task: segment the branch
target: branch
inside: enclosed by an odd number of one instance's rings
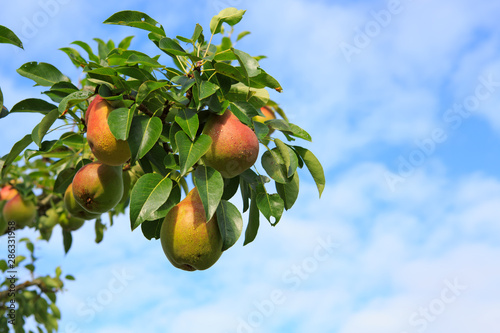
[[[17,293],[18,291],[26,289],[32,286],[35,286],[39,288],[41,292],[45,293],[50,292],[54,292],[54,293],[59,290],[58,289],[54,289],[48,288],[44,282],[39,278],[38,278],[31,281],[26,281],[20,284],[15,287],[15,292]],[[8,299],[8,294],[12,291],[10,290],[7,290],[0,292],[0,302],[4,304]]]

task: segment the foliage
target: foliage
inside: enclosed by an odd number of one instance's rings
[[[114,107],[108,119],[108,125],[115,138],[128,141],[132,157],[123,167],[132,177],[130,197],[108,212],[109,224],[99,217],[95,221],[96,242],[100,242],[115,217],[128,211],[132,230],[139,228],[147,239],[158,239],[162,222],[169,210],[181,200],[181,191],[188,193],[190,178],[200,190],[200,195],[208,217],[217,214],[225,251],[234,245],[243,230],[243,218],[238,208],[230,202],[239,190],[243,203],[242,212],[249,211],[245,234],[244,245],[253,241],[258,233],[261,213],[274,227],[280,220],[283,213],[294,205],[299,193],[299,169],[306,167],[316,184],[320,197],[325,184],[324,174],[320,163],[311,151],[295,144],[296,139],[311,141],[311,136],[297,125],[289,122],[283,110],[270,97],[269,91],[283,92],[280,83],[260,66],[260,58],[235,48],[236,42],[250,33],[246,31],[233,38],[234,27],[242,18],[245,11],[228,7],[211,19],[209,35],[198,23],[190,37],[167,37],[163,27],[148,15],[134,11],[122,11],[111,16],[103,23],[134,27],[147,32],[149,40],[157,46],[159,54],[152,56],[130,48],[132,36],[117,43],[96,38],[97,51],[84,41],[74,41],[71,47],[60,48],[75,66],[82,70],[84,78],[76,84],[53,65],[40,62],[27,62],[16,71],[21,75],[34,81],[36,86],[46,87],[44,99],[30,98],[18,102],[9,111],[3,105],[3,96],[0,89],[1,118],[22,112],[43,114],[43,118],[37,126],[14,145],[8,154],[0,158],[1,184],[11,184],[26,197],[34,201],[38,209],[38,218],[32,227],[39,231],[42,239],[49,241],[54,225],[43,225],[50,210],[55,211],[60,220],[68,217],[64,207],[63,196],[74,175],[82,166],[95,160],[85,137],[86,130],[85,113],[93,97],[100,94]],[[217,170],[204,165],[202,157],[211,145],[211,138],[201,132],[210,115],[223,113],[227,108],[244,124],[253,129],[265,150],[260,162],[266,174],[262,174],[256,166],[231,179],[224,179]],[[29,303],[36,296],[35,310],[21,314],[27,316],[50,306],[53,313],[41,318],[48,332],[57,326],[57,313],[51,293],[41,287],[38,296],[27,290],[18,291]],[[252,118],[263,114],[260,109],[266,105],[282,117],[261,124]],[[20,40],[8,29],[0,26],[0,41],[22,47]],[[64,250],[69,251],[72,241],[72,231],[63,229]],[[58,291],[62,286],[59,270],[56,276]],[[270,193],[270,182],[275,182],[276,193]],[[270,134],[275,135],[281,133],[284,141]]]

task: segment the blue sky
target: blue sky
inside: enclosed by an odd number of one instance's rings
[[[317,155],[325,167],[327,186],[320,201],[310,175],[303,171],[299,200],[275,228],[263,223],[255,242],[243,248],[241,239],[208,271],[190,273],[174,269],[165,258],[158,241],[147,241],[138,230],[131,234],[127,217],[120,218],[107,232],[103,242],[96,246],[91,223],[75,233],[73,247],[67,256],[62,255],[62,240],[56,228],[51,244],[40,243],[37,247],[40,271],[49,273],[58,265],[77,278],[57,300],[62,309],[61,332],[292,332],[385,333],[498,331],[500,306],[499,271],[500,239],[500,160],[497,147],[500,140],[500,3],[494,1],[448,0],[438,1],[263,1],[229,0],[156,2],[39,0],[2,4],[0,23],[13,29],[24,40],[25,52],[5,45],[0,56],[0,83],[7,108],[25,98],[36,96],[41,91],[14,71],[27,61],[51,62],[76,81],[80,75],[59,48],[79,39],[90,43],[94,37],[118,39],[136,34],[132,47],[153,55],[159,54],[140,30],[99,24],[116,11],[128,9],[144,11],[163,24],[169,36],[190,35],[196,22],[207,28],[211,17],[224,7],[233,6],[248,10],[236,31],[251,30],[252,34],[241,41],[239,47],[251,54],[269,56],[260,64],[283,84],[284,93],[271,95],[288,113],[290,119],[310,132],[315,142],[305,145]],[[39,122],[38,116],[18,114],[0,120],[0,156]],[[38,23],[30,32],[28,25]]]

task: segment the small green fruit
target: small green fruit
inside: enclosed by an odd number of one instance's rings
[[[62,216],[59,222],[59,223],[63,229],[69,231],[73,231],[77,230],[82,227],[85,222],[85,220],[80,218],[75,217],[69,214],[66,216]]]

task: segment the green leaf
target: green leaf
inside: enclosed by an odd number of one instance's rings
[[[71,275],[67,275],[66,274],[65,279],[74,281],[76,279]]]
[[[33,112],[40,113],[45,115],[52,111],[52,110],[57,109],[57,106],[40,99],[33,98],[29,98],[21,101],[14,105],[10,111],[11,112]]]
[[[239,33],[236,40],[237,41],[241,40],[242,38],[250,34],[252,32],[248,31],[244,31],[240,33]]]
[[[127,36],[119,43],[118,48],[124,49],[128,49],[134,36]]]
[[[172,187],[172,189],[169,196],[168,197],[167,201],[156,210],[149,216],[148,215],[147,220],[153,221],[164,218],[167,215],[171,208],[172,208],[180,202],[181,198],[181,191],[180,187],[176,182]],[[160,237],[158,233],[156,238]]]
[[[240,22],[243,16],[246,11],[244,10],[238,10],[235,8],[231,7],[222,10],[215,16],[211,20],[210,25],[210,29],[212,34],[216,34],[220,32],[223,23],[228,23],[231,27]]]
[[[36,82],[36,85],[47,86],[51,86],[61,81],[70,81],[70,79],[62,74],[57,68],[50,64],[46,63],[28,62],[21,66],[17,71],[20,75],[28,78]]]
[[[146,55],[140,54],[137,52],[135,52],[128,57],[125,63],[125,64],[132,65],[136,65],[141,64],[149,66],[155,68],[159,68],[164,67],[156,60]]]
[[[52,302],[49,306],[51,310],[53,315],[58,319],[62,318],[61,317],[60,311],[58,307],[53,303]]]
[[[256,60],[248,54],[242,51],[232,48],[231,49],[235,55],[240,65],[244,70],[246,74],[247,78],[254,77],[260,74],[261,72],[259,68],[259,64],[257,60]]]
[[[223,179],[220,173],[212,168],[201,165],[196,168],[194,175],[194,183],[197,189],[205,211],[206,221],[209,221],[212,217],[217,209],[223,193],[224,183]]]
[[[64,194],[67,188],[71,183],[77,171],[75,168],[67,168],[69,169],[65,169],[58,173],[57,177],[55,181],[53,191],[56,193]]]
[[[155,220],[148,220],[141,223],[141,230],[145,238],[149,240],[154,239],[152,238],[158,239],[161,230],[161,226],[163,221],[163,219],[157,219]]]
[[[246,79],[244,75],[235,67],[223,62],[216,62],[214,65],[216,72],[236,80],[242,82],[246,81]]]
[[[92,91],[83,90],[81,91],[77,91],[70,94],[63,99],[60,103],[58,108],[59,112],[59,115],[63,114],[65,111],[77,104],[81,102],[86,101],[89,97],[93,95],[95,93]]]
[[[259,209],[269,222],[274,226],[279,222],[283,213],[284,207],[284,202],[278,194],[268,194],[264,186],[260,185],[258,188],[258,193],[256,199],[257,201],[257,205]],[[271,216],[275,218],[274,224],[271,220]]]
[[[239,176],[235,176],[237,177],[229,178],[230,179],[225,178],[224,181],[224,189],[222,197],[222,199],[227,200],[231,199],[236,193],[238,189],[240,182]]]
[[[226,98],[231,101],[234,102],[242,101],[249,102],[256,108],[260,108],[266,105],[269,100],[269,92],[265,89],[259,89],[251,88],[240,82],[231,86],[230,91],[226,94]]]
[[[106,59],[107,55],[109,54],[110,50],[107,44],[102,39],[98,38],[94,38],[92,39],[98,43],[98,53],[101,60]]]
[[[4,107],[3,106],[3,102],[4,102],[3,98],[3,94],[1,88],[0,89],[0,111],[4,112],[3,111]]]
[[[312,152],[307,149],[297,146],[293,146],[294,150],[300,155],[302,159],[305,163],[315,182],[319,192],[320,198],[325,186],[325,177],[323,168],[320,162]]]
[[[256,195],[254,191],[251,191],[251,198],[249,216],[247,227],[245,231],[245,235],[244,246],[252,242],[255,238],[258,232],[259,227],[260,223],[259,220],[260,216],[259,211],[257,204]]]
[[[70,44],[74,44],[79,46],[86,51],[88,55],[90,60],[96,63],[99,63],[99,59],[93,52],[91,48],[87,43],[80,41],[75,41]]]
[[[82,57],[78,51],[72,48],[68,47],[58,49],[62,51],[69,57],[72,62],[77,68],[84,67],[87,65],[87,61]]]
[[[201,36],[203,29],[201,25],[197,23],[195,27],[195,29],[191,38],[192,41],[195,42]]]
[[[183,131],[180,131],[175,134],[175,139],[179,153],[179,161],[181,169],[180,170],[181,176],[185,175],[190,168],[207,152],[211,145],[212,141],[208,135],[202,134],[198,137],[194,143],[188,137]]]
[[[162,121],[157,117],[150,117],[142,115],[133,118],[130,130],[128,141],[132,155],[132,161],[136,161],[140,159],[153,147],[160,137],[162,132],[163,126]]]
[[[25,136],[20,140],[14,144],[11,150],[8,155],[4,157],[4,161],[1,172],[1,176],[3,177],[5,173],[6,168],[11,165],[14,160],[33,142],[31,135],[32,134],[29,134]]]
[[[21,41],[17,35],[12,31],[6,27],[1,25],[0,26],[0,43],[5,43],[14,45],[22,49],[23,49],[23,45]]]
[[[63,244],[65,253],[68,253],[69,249],[70,250],[72,243],[72,236],[71,232],[63,229],[62,232],[63,240]]]
[[[269,131],[270,131],[268,126],[267,125],[257,121],[254,121],[253,123],[255,132],[257,136],[260,141],[266,140],[267,135],[268,137]]]
[[[119,67],[115,68],[116,72],[136,79],[142,81],[149,81],[147,80],[153,81],[155,80],[154,76],[153,76],[147,71],[141,68],[136,67],[124,66],[123,67]]]
[[[162,88],[169,85],[171,83],[164,81],[165,82],[157,81],[146,81],[141,84],[136,99],[136,103],[139,104],[143,102],[149,95],[151,93],[154,91]]]
[[[295,173],[298,166],[298,159],[296,153],[287,145],[281,141],[282,140],[276,138],[274,141],[283,159],[284,164],[287,170],[287,178],[291,177],[294,173]]]
[[[274,180],[279,183],[284,183],[288,182],[287,172],[287,168],[285,164],[284,160],[278,149],[274,147],[274,149],[266,151],[262,156],[261,161],[263,167],[269,176]]]
[[[292,207],[298,197],[299,189],[299,176],[296,171],[292,177],[290,182],[283,184],[275,182],[276,189],[278,194],[284,202],[284,207],[287,211]]]
[[[219,86],[213,83],[206,81],[202,81],[199,87],[199,99],[201,100],[206,98],[214,94],[219,88]]]
[[[239,238],[242,232],[243,226],[243,220],[241,214],[236,206],[229,202],[225,200],[221,200],[218,206],[216,211],[217,217],[217,221],[222,238],[223,242],[222,251],[225,251],[234,245]]]
[[[95,241],[95,243],[99,243],[103,240],[104,232],[105,228],[106,230],[106,226],[102,223],[100,218],[99,218],[95,220],[95,228],[94,226],[96,236]]]
[[[150,17],[146,14],[141,12],[135,11],[125,10],[127,11],[121,11],[114,14],[102,23],[108,24],[112,24],[128,26],[137,28],[152,32],[160,35],[165,37],[165,32],[162,26],[155,20]]]
[[[257,88],[261,88],[268,87],[272,89],[274,89],[279,92],[282,92],[283,89],[278,81],[273,77],[261,69],[259,69],[261,73],[254,77],[250,77],[251,86]]]
[[[172,180],[167,177],[163,178],[161,175],[153,173],[149,173],[144,175],[140,178],[132,189],[130,205],[130,218],[132,231],[136,228],[150,216],[155,211],[163,205],[167,200],[172,188]]]
[[[40,123],[36,125],[32,132],[32,136],[33,142],[34,142],[41,148],[42,141],[47,132],[53,124],[58,118],[59,117],[59,113],[57,109],[55,109],[51,111],[51,112],[44,116]]]
[[[162,50],[166,52],[167,54],[183,56],[187,56],[188,54],[179,44],[179,43],[172,39],[167,37],[160,39],[159,45],[158,47]]]
[[[190,138],[192,140],[194,140],[199,127],[199,119],[197,114],[194,110],[185,108],[186,109],[180,109],[175,117],[175,121]]]
[[[0,119],[6,117],[9,113],[7,108],[4,107],[6,106],[2,106],[0,109]]]
[[[290,131],[288,132],[284,132],[286,133],[299,138],[303,139],[307,141],[312,142],[312,139],[309,133],[304,130],[295,124],[289,123],[290,129]]]
[[[130,108],[119,108],[115,109],[109,114],[108,119],[108,124],[111,132],[117,140],[127,140],[128,138],[134,115],[136,107],[135,105]]]

